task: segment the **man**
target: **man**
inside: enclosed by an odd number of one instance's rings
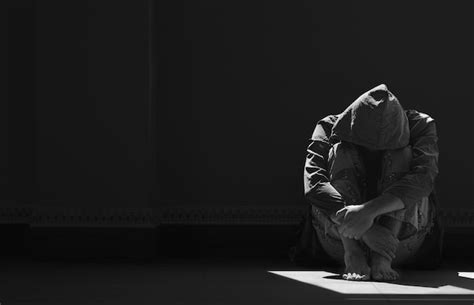
[[[392,264],[400,265],[413,262],[419,252],[427,248],[440,250],[440,234],[431,239],[428,246],[426,241],[437,225],[436,217],[437,211],[433,193],[435,178],[438,173],[438,159],[437,134],[434,120],[426,114],[413,110],[404,110],[395,96],[382,84],[364,93],[340,114],[327,116],[318,122],[308,146],[304,174],[305,197],[311,204],[311,218],[320,248],[333,259],[345,264],[344,280],[370,280],[391,281],[399,278],[399,274],[392,268]]]

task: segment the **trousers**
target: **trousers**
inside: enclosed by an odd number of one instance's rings
[[[367,201],[367,180],[365,167],[359,152],[355,145],[345,142],[341,142],[334,145],[329,152],[328,162],[330,183],[341,195],[347,205],[354,205],[361,204]],[[402,223],[398,238],[400,242],[395,258],[392,263],[396,265],[402,265],[411,261],[422,244],[426,235],[433,225],[434,214],[429,203],[429,197],[422,197],[416,204],[384,215],[395,219]],[[322,247],[331,258],[343,264],[344,258],[344,249],[335,223],[324,213],[316,207],[312,205],[312,222]],[[383,153],[381,178],[377,182],[377,193],[381,194],[385,189],[409,171],[412,155],[412,151],[410,146],[395,150],[387,150]],[[366,251],[370,250],[365,246]]]

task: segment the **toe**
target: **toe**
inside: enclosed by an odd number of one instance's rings
[[[391,270],[392,271],[388,272],[389,280],[393,281],[397,279],[397,273],[395,271]]]
[[[382,278],[382,276],[380,272],[374,272],[373,275],[373,279],[376,280],[381,280]]]
[[[393,274],[393,280],[398,280],[399,278],[400,277],[398,272],[394,271]]]
[[[353,280],[354,276],[354,274],[349,272],[348,272],[344,274],[343,275],[343,279],[348,280]]]

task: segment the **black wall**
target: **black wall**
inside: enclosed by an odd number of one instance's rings
[[[2,32],[2,37],[8,47],[8,95],[7,104],[1,106],[8,111],[7,134],[0,157],[7,165],[5,191],[1,196],[28,202],[32,201],[39,207],[44,202],[61,206],[110,207],[148,207],[152,183],[151,147],[149,143],[150,105],[148,90],[148,18],[147,1],[103,1],[14,0],[4,3],[8,22],[7,32]]]
[[[443,207],[470,207],[473,197],[471,190],[473,179],[472,119],[473,49],[473,2],[326,1],[211,1],[157,1],[158,66],[157,111],[158,167],[158,198],[163,204],[224,205],[292,205],[302,203],[302,173],[307,142],[317,121],[328,114],[339,113],[363,92],[381,83],[386,83],[405,108],[413,108],[432,115],[438,123],[440,154],[440,171],[438,187]]]
[[[473,31],[471,2],[435,2],[317,1],[154,1],[154,8],[154,100],[149,104],[148,18],[147,1],[9,1],[7,29],[2,29],[1,35],[8,44],[8,52],[2,50],[3,63],[8,62],[9,89],[1,92],[7,103],[1,103],[2,119],[0,165],[3,196],[14,190],[9,196],[60,202],[65,205],[156,207],[169,205],[216,206],[251,205],[255,206],[302,205],[302,172],[307,142],[317,121],[326,115],[340,112],[363,92],[380,83],[386,83],[405,107],[429,113],[437,120],[441,149],[438,186],[443,206],[470,207],[473,164],[472,133]],[[149,131],[154,131],[157,164],[153,165]],[[155,192],[154,201],[149,201],[149,192]]]

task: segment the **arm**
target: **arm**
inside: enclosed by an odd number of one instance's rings
[[[404,208],[417,203],[422,198],[429,195],[432,191],[434,186],[434,180],[438,172],[438,152],[436,127],[433,119],[426,115],[411,110],[407,113],[410,123],[410,128],[413,157],[410,166],[410,171],[384,191],[382,195],[361,205],[348,206],[340,210],[336,215],[340,218],[345,218],[339,229],[342,235],[351,238],[360,238],[370,227],[377,216]]]
[[[313,205],[321,210],[327,215],[332,215],[338,210],[344,207],[344,201],[338,191],[331,185],[328,170],[328,155],[331,145],[328,140],[332,124],[336,120],[335,116],[329,116],[318,122],[311,138],[310,143],[307,149],[307,154],[304,171],[304,190],[306,199]]]
[[[407,112],[410,124],[410,131],[413,156],[409,172],[405,174],[402,178],[395,182],[384,191],[384,195],[391,195],[400,199],[406,207],[416,204],[421,198],[426,197],[433,191],[435,179],[438,173],[438,159],[439,153],[437,143],[438,138],[435,123],[433,119],[427,115],[413,110]]]
[[[338,229],[340,234],[348,238],[360,239],[372,226],[376,217],[393,211],[399,210],[404,208],[404,203],[397,197],[387,193],[359,205],[349,205],[336,212],[336,217],[341,223]]]

